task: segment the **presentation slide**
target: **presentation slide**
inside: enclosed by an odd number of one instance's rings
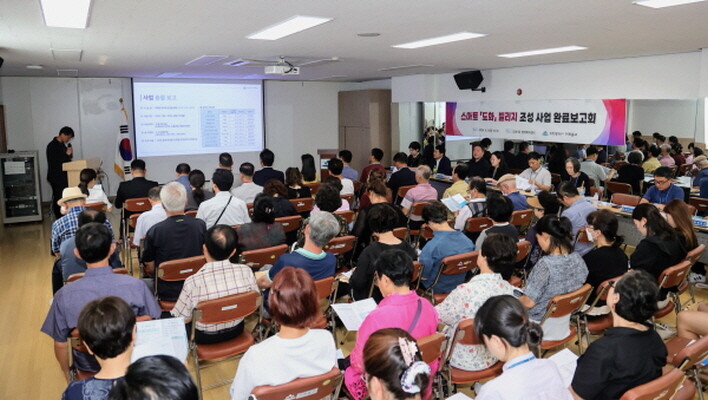
[[[260,151],[264,148],[263,105],[262,81],[235,82],[151,81],[134,80],[133,87],[136,150],[139,157],[186,155],[232,152]]]

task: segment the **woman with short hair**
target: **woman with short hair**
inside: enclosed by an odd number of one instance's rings
[[[577,158],[571,157],[565,160],[565,174],[563,174],[563,181],[569,181],[575,185],[579,190],[580,195],[586,195],[589,191],[591,186],[590,179],[586,173],[580,170],[581,165]],[[595,184],[599,184],[599,182]]]
[[[599,210],[589,214],[586,219],[588,224],[586,228],[587,238],[593,242],[594,248],[582,257],[585,262],[589,272],[585,282],[597,289],[604,281],[623,275],[628,269],[628,258],[624,252],[620,247],[623,242],[623,237],[618,235],[618,229],[619,223],[614,213],[608,210]],[[594,300],[594,292],[587,301],[590,303]]]
[[[311,197],[311,190],[308,186],[304,186],[303,177],[300,171],[297,167],[290,167],[286,169],[285,174],[286,178],[285,179],[287,187],[287,198],[291,199],[300,198],[306,198]]]

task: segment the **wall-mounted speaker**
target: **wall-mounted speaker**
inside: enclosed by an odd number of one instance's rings
[[[483,80],[482,72],[478,70],[473,70],[459,73],[453,76],[457,85],[460,90],[465,90],[480,91],[485,92],[486,88],[482,88],[478,89]]]
[[[1,68],[4,61],[4,60],[1,56],[0,58],[0,68]]]

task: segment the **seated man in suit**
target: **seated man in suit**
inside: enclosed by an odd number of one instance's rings
[[[433,159],[430,166],[434,174],[452,175],[451,163],[448,157],[445,156],[445,145],[437,145],[433,153]]]
[[[109,256],[115,251],[116,246],[107,227],[98,223],[88,223],[76,232],[76,252],[86,263],[88,268],[84,277],[60,289],[55,295],[46,318],[40,330],[54,339],[54,352],[65,378],[69,380],[68,338],[72,330],[77,327],[79,314],[85,305],[95,299],[107,296],[119,297],[129,304],[137,316],[148,315],[155,319],[160,317],[160,309],[153,295],[145,283],[131,276],[113,273],[108,263]],[[97,372],[100,368],[93,357],[86,353],[74,351],[74,364],[81,370]],[[173,183],[183,188],[180,184]]]
[[[186,190],[180,183],[172,182],[163,186],[160,195],[161,202],[168,218],[154,226],[147,231],[142,258],[145,273],[154,277],[155,267],[166,261],[174,260],[201,255],[206,226],[203,220],[186,216],[184,212],[187,200]],[[182,288],[183,282],[166,282],[162,281],[158,283],[157,293],[159,298],[166,301],[176,301]],[[229,175],[228,171],[220,170]]]
[[[416,184],[415,172],[409,168],[408,163],[409,158],[404,152],[400,152],[394,155],[393,161],[397,171],[392,174],[386,184],[391,190],[392,197],[396,199],[400,187],[414,185]],[[402,199],[398,199],[397,201],[399,204]]]
[[[264,186],[267,181],[271,179],[276,179],[282,182],[285,180],[284,173],[281,171],[273,169],[274,157],[274,153],[268,149],[264,149],[259,156],[261,165],[263,168],[255,173],[253,177],[253,182],[257,185]]]
[[[136,159],[132,161],[130,165],[132,180],[120,182],[115,199],[115,203],[116,208],[122,208],[125,200],[127,199],[148,197],[148,192],[150,188],[158,185],[158,182],[145,179],[146,171],[146,165],[144,161],[140,159]],[[131,214],[126,212],[126,218]]]

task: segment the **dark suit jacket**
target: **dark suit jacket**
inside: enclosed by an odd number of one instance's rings
[[[443,156],[440,160],[440,162],[438,166],[437,171],[435,171],[436,164],[436,160],[432,158],[430,168],[436,173],[447,175],[451,175],[452,174],[452,170],[451,163],[449,158],[445,156]]]
[[[56,185],[68,186],[67,177],[66,172],[62,170],[62,164],[66,162],[70,162],[72,158],[66,154],[66,146],[55,138],[46,146],[47,167],[48,165],[47,174],[47,179],[51,184]]]
[[[489,171],[491,167],[490,162],[486,158],[482,157],[479,161],[475,161],[474,158],[470,159],[467,163],[469,166],[469,172],[468,177],[473,177],[477,176],[483,178],[489,178]]]
[[[387,186],[391,189],[393,198],[396,199],[397,194],[398,190],[401,186],[416,185],[415,172],[409,168],[404,168],[392,174],[387,183]],[[397,202],[400,203],[400,200]]]
[[[114,203],[117,208],[122,208],[123,204],[126,199],[148,197],[148,191],[153,187],[158,185],[157,182],[148,180],[143,177],[135,177],[129,181],[120,182]]]
[[[262,170],[256,171],[253,177],[253,182],[260,186],[264,186],[267,181],[271,179],[276,179],[284,183],[284,172],[276,170],[271,167],[264,167]]]

